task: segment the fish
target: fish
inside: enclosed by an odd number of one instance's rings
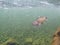
[[[34,21],[31,23],[35,26],[39,26],[44,23],[47,19],[47,17],[43,16],[38,17],[35,21]]]

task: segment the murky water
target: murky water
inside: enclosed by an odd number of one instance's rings
[[[35,42],[37,43],[36,41],[39,41],[37,39],[40,39],[41,38],[42,39],[43,36],[45,38],[45,37],[48,37],[46,38],[47,40],[50,39],[51,36],[52,36],[51,34],[53,34],[53,32],[55,31],[58,26],[60,26],[60,8],[42,8],[41,6],[40,8],[17,8],[17,9],[16,8],[13,9],[13,8],[12,9],[10,8],[10,9],[0,9],[0,32],[2,37],[0,37],[0,39],[2,42],[5,42],[3,40],[7,41],[5,39],[6,37],[9,37],[7,39],[11,37],[15,38],[21,45],[23,45],[24,42],[25,40],[24,39],[27,38],[29,40],[28,38],[33,38],[34,41],[33,41],[35,43]],[[39,27],[35,27],[32,25],[32,23],[38,16],[47,16],[48,17],[48,21],[43,24],[42,26]],[[21,40],[23,43],[21,43]],[[42,44],[44,45],[43,43],[45,43],[43,42]],[[4,37],[4,38],[1,38]],[[5,36],[5,35],[7,35]],[[49,35],[47,36],[47,35]],[[2,40],[2,39],[4,39]],[[47,39],[48,38],[48,39]],[[49,43],[48,44],[49,44]],[[47,44],[46,45],[47,45]]]

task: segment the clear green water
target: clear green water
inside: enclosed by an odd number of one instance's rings
[[[60,9],[58,8],[29,8],[31,9],[27,8],[29,9],[25,8],[13,8],[15,9],[11,8],[13,9],[0,9],[0,42],[3,43],[9,38],[13,38],[17,40],[17,43],[18,41],[20,45],[24,45],[26,43],[24,39],[27,38],[29,40],[28,38],[32,38],[33,40],[33,44],[31,45],[37,45],[35,44],[40,45],[50,45],[51,37],[52,39],[53,31],[54,33],[56,29],[59,25],[60,27]],[[39,16],[47,16],[48,17],[48,21],[44,23],[41,27],[34,27],[32,24],[32,22]],[[27,43],[27,45],[28,45],[28,44]]]

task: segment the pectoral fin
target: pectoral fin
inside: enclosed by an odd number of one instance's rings
[[[43,24],[43,23],[44,22],[40,23]]]

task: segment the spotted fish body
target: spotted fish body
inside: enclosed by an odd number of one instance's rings
[[[42,24],[46,21],[47,17],[38,17],[40,18],[36,18],[38,19],[36,20],[32,23],[34,26],[38,26]]]

